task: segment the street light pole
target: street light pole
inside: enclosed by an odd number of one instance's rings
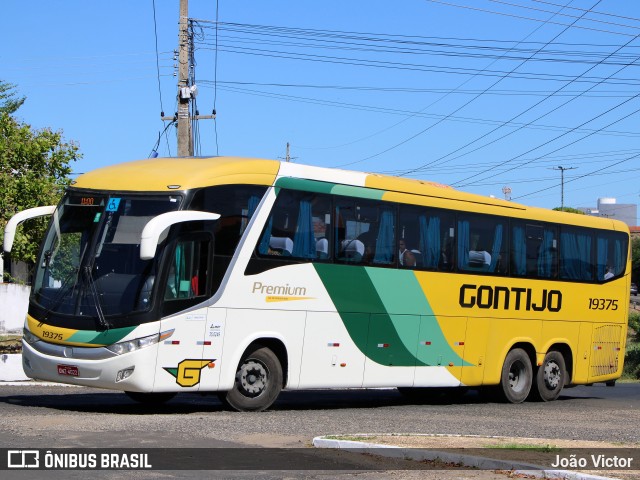
[[[558,166],[557,168],[553,168],[553,170],[560,170],[561,172],[561,209],[564,209],[564,172],[565,170],[569,170],[577,168],[578,167],[566,167]]]

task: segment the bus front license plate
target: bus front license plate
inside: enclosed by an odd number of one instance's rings
[[[79,376],[78,366],[68,365],[58,365],[58,374],[61,375],[73,376],[75,377]]]

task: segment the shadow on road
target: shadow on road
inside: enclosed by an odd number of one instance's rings
[[[189,413],[224,411],[224,407],[215,394],[182,393],[162,405],[148,405],[135,402],[121,392],[102,391],[93,389],[61,387],[44,387],[50,392],[43,394],[40,388],[36,394],[0,395],[0,403],[18,405],[28,407],[53,409],[63,411],[97,413],[115,413],[124,415],[191,414]],[[416,406],[414,407],[501,403],[494,392],[473,390],[456,392],[435,390],[414,395],[404,395],[395,389],[356,389],[352,390],[327,390],[283,391],[270,411],[289,411],[347,409],[366,409],[399,406]],[[564,391],[557,401],[565,401],[598,397],[581,394],[577,396],[572,395],[572,388]]]

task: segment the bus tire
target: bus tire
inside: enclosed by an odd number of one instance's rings
[[[529,357],[525,351],[519,348],[515,348],[508,353],[505,359],[502,369],[500,386],[505,399],[511,403],[521,403],[526,399],[530,392],[532,385],[533,375],[531,362]]]
[[[164,403],[172,399],[178,393],[172,392],[133,392],[125,391],[124,393],[131,399],[139,403],[147,405],[159,405]]]
[[[221,401],[228,407],[237,411],[262,411],[270,407],[278,396],[282,388],[283,378],[282,366],[276,355],[267,347],[257,346],[252,350],[247,352],[243,357],[238,366],[234,386],[231,390],[218,394]]]
[[[566,382],[567,375],[564,357],[559,351],[549,351],[546,355],[542,364],[537,370],[535,384],[535,388],[532,392],[536,400],[546,401],[552,401],[558,398],[563,387]]]

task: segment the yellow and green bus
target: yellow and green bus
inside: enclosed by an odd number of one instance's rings
[[[124,391],[136,401],[161,402],[180,392],[216,392],[226,405],[242,412],[269,408],[283,389],[367,388],[394,387],[405,393],[427,395],[437,387],[494,387],[510,402],[557,399],[564,386],[602,382],[613,384],[623,369],[630,281],[629,228],[620,221],[546,210],[463,192],[432,182],[257,159],[219,157],[146,159],[102,168],[78,177],[58,205],[20,212],[7,226],[4,248],[9,252],[17,224],[30,217],[52,215],[39,255],[24,329],[23,368],[30,378]]]

